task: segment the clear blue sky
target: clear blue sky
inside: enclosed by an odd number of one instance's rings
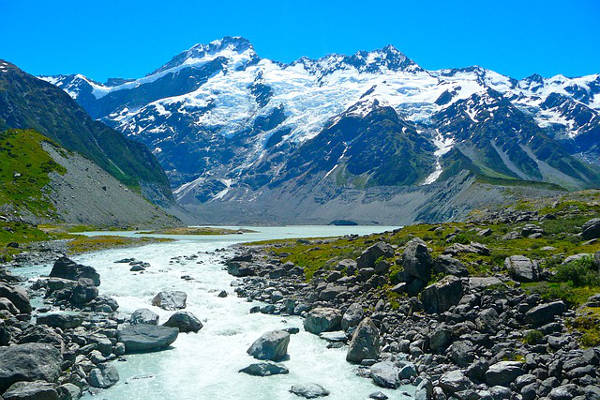
[[[369,0],[273,1],[181,1],[94,1],[0,0],[0,56],[34,74],[82,73],[101,82],[110,77],[139,77],[159,67],[173,56],[196,43],[204,43],[225,36],[243,36],[251,40],[259,56],[286,62],[305,56],[316,58],[332,52],[350,54],[360,49],[369,50],[392,44],[420,65],[429,69],[478,65],[518,78],[537,72],[547,77],[558,73],[575,76],[600,72],[600,0],[436,1]]]

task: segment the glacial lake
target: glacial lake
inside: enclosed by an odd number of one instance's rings
[[[302,318],[294,316],[279,316],[248,313],[251,306],[261,304],[238,298],[231,284],[236,280],[225,271],[218,255],[205,253],[237,243],[269,239],[336,236],[348,234],[370,234],[395,229],[390,226],[284,226],[280,227],[231,227],[254,229],[256,233],[216,236],[161,236],[177,238],[173,242],[153,244],[135,248],[108,250],[85,254],[74,258],[78,262],[93,266],[101,275],[100,293],[115,298],[119,305],[119,312],[130,313],[139,308],[148,308],[160,315],[160,323],[164,323],[172,312],[151,306],[151,298],[160,290],[183,290],[188,296],[186,309],[202,320],[204,326],[198,333],[180,334],[171,349],[155,353],[126,355],[127,362],[114,361],[121,379],[114,387],[99,392],[96,396],[86,395],[84,399],[135,400],[198,400],[202,399],[225,400],[260,400],[301,399],[288,391],[293,384],[318,383],[332,393],[325,399],[340,400],[365,399],[373,392],[382,391],[391,399],[409,399],[400,392],[413,393],[415,388],[408,386],[393,390],[378,388],[370,379],[358,377],[356,373],[357,367],[345,361],[346,349],[327,349],[327,342],[303,330]],[[255,377],[239,373],[239,369],[258,361],[246,354],[247,347],[266,331],[297,326],[301,332],[292,336],[288,348],[289,360],[282,362],[289,370],[290,374],[265,377]],[[115,260],[131,257],[150,263],[151,267],[142,274],[130,272],[128,264],[114,264]],[[51,265],[19,268],[16,272],[32,278],[50,273]],[[133,232],[110,232],[111,235],[137,235]],[[216,295],[224,288],[229,294],[225,299]],[[180,278],[188,274],[195,279],[189,282]],[[181,261],[170,263],[171,257],[182,256]],[[184,260],[184,256],[199,255],[196,259]],[[87,235],[108,234],[105,232],[88,232]]]

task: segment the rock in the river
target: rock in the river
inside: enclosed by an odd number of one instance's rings
[[[542,304],[535,307],[526,312],[525,317],[526,321],[532,325],[537,327],[542,325],[553,321],[555,316],[563,313],[566,309],[566,305],[561,301],[554,301],[556,302],[546,303]]]
[[[197,333],[203,326],[200,320],[190,312],[184,311],[178,311],[171,315],[167,322],[164,323],[164,326],[177,328],[180,333],[185,333],[192,332]]]
[[[358,269],[363,268],[374,267],[376,260],[381,257],[388,258],[394,256],[394,249],[387,243],[383,242],[379,242],[364,250],[356,261]]]
[[[60,400],[78,400],[81,396],[81,389],[77,386],[71,383],[65,383],[58,388],[59,393],[61,393]]]
[[[116,369],[113,365],[109,364],[100,364],[97,368],[93,368],[90,372],[88,379],[88,383],[93,387],[100,388],[108,388],[116,384],[119,380],[119,375]]]
[[[159,307],[165,310],[172,311],[180,309],[184,309],[186,307],[187,295],[185,292],[179,291],[162,291],[155,296],[152,301],[152,305]]]
[[[428,249],[424,241],[418,238],[413,238],[406,245],[403,253],[402,262],[406,274],[426,282],[428,281],[431,273],[432,265],[432,259]]]
[[[24,381],[13,383],[3,395],[4,400],[58,400],[59,396],[55,384],[49,383],[42,380],[30,382]]]
[[[75,328],[81,325],[83,321],[83,318],[80,314],[76,313],[54,312],[37,316],[37,323],[47,325],[47,326],[61,328],[62,330]]]
[[[290,339],[290,335],[287,331],[279,330],[271,331],[264,334],[253,343],[247,351],[247,353],[255,358],[262,360],[280,361],[287,356],[287,349]]]
[[[0,392],[3,392],[14,383],[20,381],[26,381],[43,380],[51,382],[56,381],[59,376],[61,369],[62,357],[59,351],[54,346],[43,343],[27,343],[23,344],[15,345],[4,347],[0,347]]]
[[[157,325],[159,320],[159,315],[148,309],[144,308],[142,309],[138,309],[133,312],[130,317],[129,322],[134,325],[139,324],[144,324]]]
[[[245,373],[254,376],[267,376],[281,374],[288,374],[289,370],[282,366],[272,363],[264,362],[259,363],[254,363],[238,371],[241,373]]]
[[[490,366],[486,372],[485,375],[486,382],[491,386],[496,386],[496,385],[508,387],[513,382],[521,375],[523,375],[523,363],[514,361],[501,361]]]
[[[49,276],[59,278],[76,281],[82,278],[91,279],[96,287],[100,285],[100,276],[93,267],[78,264],[66,257],[60,257],[54,264]]]
[[[509,272],[512,278],[518,281],[523,282],[533,282],[539,280],[539,273],[540,271],[538,263],[522,255],[513,255],[505,259],[505,267]]]
[[[379,331],[371,319],[368,317],[362,320],[354,332],[350,342],[346,358],[346,360],[350,362],[359,363],[365,359],[376,359],[379,357],[380,343]]]
[[[79,278],[77,285],[73,289],[70,299],[71,303],[75,305],[83,305],[88,303],[98,297],[99,291],[91,279],[85,278]]]
[[[582,229],[582,235],[583,239],[588,240],[596,238],[600,238],[600,218],[595,218],[590,220],[583,224]]]
[[[290,388],[290,392],[298,396],[310,399],[327,396],[331,393],[322,386],[318,384],[312,383],[304,384],[294,385]]]
[[[370,368],[370,375],[376,385],[386,388],[390,388],[394,389],[398,387],[400,383],[399,375],[400,371],[391,361],[383,361],[373,364]]]
[[[12,302],[15,307],[22,313],[31,313],[32,309],[27,292],[23,288],[19,287],[11,286],[7,284],[0,282],[0,297],[6,298]]]
[[[425,288],[422,293],[422,300],[425,311],[429,313],[441,313],[447,311],[452,306],[458,304],[463,294],[463,289],[461,280],[454,276],[450,275],[443,278],[439,281]]]
[[[363,318],[363,307],[358,303],[352,303],[348,308],[344,314],[341,321],[341,328],[345,331],[347,331],[354,327],[358,325]]]
[[[335,308],[318,307],[309,312],[304,321],[304,327],[306,331],[316,334],[320,334],[322,332],[339,330],[341,326],[341,321],[342,317],[340,312]]]
[[[131,325],[121,326],[117,333],[117,337],[120,342],[124,343],[125,347],[127,353],[155,351],[167,348],[171,344],[175,341],[179,333],[178,329],[169,327],[149,325],[147,324],[141,324],[137,325]]]

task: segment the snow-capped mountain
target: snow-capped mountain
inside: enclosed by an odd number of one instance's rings
[[[81,75],[41,77],[65,90],[93,116],[129,136],[146,144],[155,154],[171,179],[178,201],[201,212],[212,208],[212,203],[249,204],[249,210],[259,216],[268,207],[281,207],[272,197],[288,201],[292,192],[310,198],[310,204],[329,204],[352,191],[367,192],[382,188],[377,197],[400,190],[432,191],[467,171],[469,175],[505,184],[514,181],[539,181],[573,188],[597,185],[600,181],[597,169],[580,160],[597,161],[600,153],[600,74],[576,78],[531,76],[520,81],[479,67],[426,71],[392,46],[348,56],[334,54],[315,60],[305,58],[286,64],[259,57],[248,40],[238,37],[227,37],[207,44],[195,45],[145,77],[134,79],[111,79],[103,85]]]

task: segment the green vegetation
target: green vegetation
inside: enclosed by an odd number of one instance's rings
[[[152,234],[175,235],[224,235],[237,234],[250,233],[257,232],[249,229],[231,229],[216,227],[175,227],[173,228],[166,228],[157,230],[138,232],[138,234]]]
[[[8,262],[17,254],[23,251],[22,245],[29,243],[40,241],[64,238],[65,235],[45,232],[29,224],[21,222],[12,222],[2,221],[0,224],[0,262]],[[16,243],[18,247],[14,247],[14,243]]]
[[[52,159],[44,150],[42,146],[43,142],[53,143],[48,138],[32,130],[8,130],[0,133],[0,204],[11,204],[17,209],[29,211],[36,215],[42,216],[53,210],[53,206],[49,203],[44,194],[43,189],[50,181],[49,174],[53,172],[63,174],[67,171]]]
[[[538,330],[532,330],[528,331],[523,339],[523,342],[530,345],[534,345],[540,343],[544,337],[543,333]]]
[[[600,307],[583,307],[578,312],[578,314],[572,322],[571,324],[571,328],[575,329],[581,333],[580,342],[583,347],[594,347],[600,345]]]
[[[75,238],[68,242],[68,254],[79,254],[89,252],[115,248],[134,247],[154,243],[172,241],[169,239],[142,237],[137,238],[116,236],[92,236],[92,237],[77,235]]]

